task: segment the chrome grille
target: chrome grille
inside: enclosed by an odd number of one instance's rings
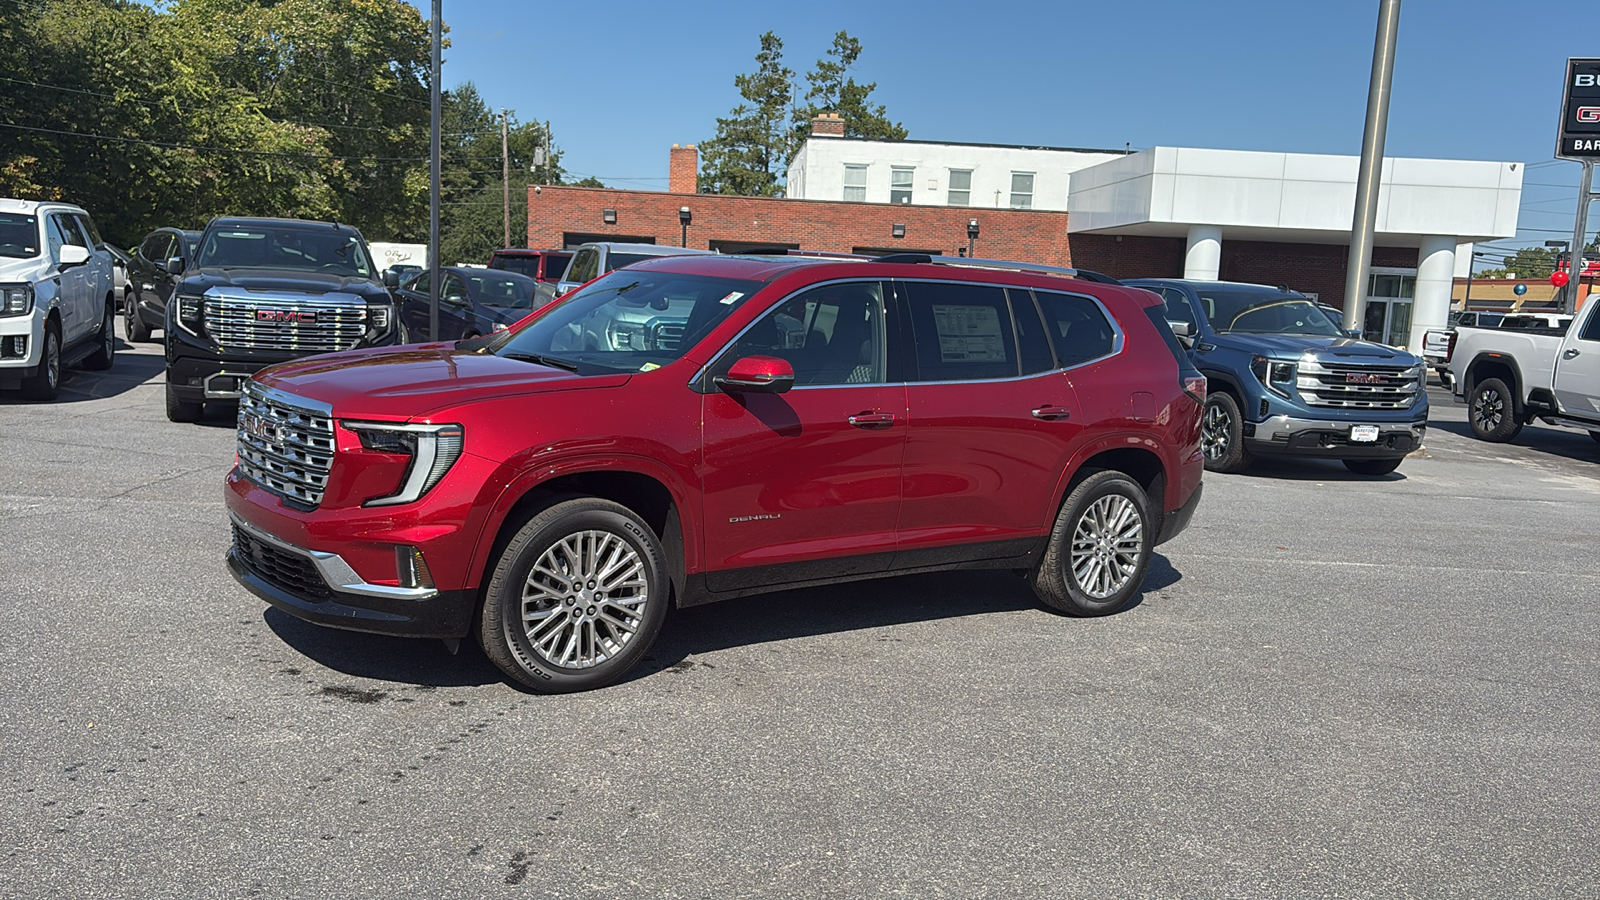
[[[654,319],[651,323],[652,338],[651,345],[657,350],[679,350],[686,330],[687,323],[682,320]]]
[[[1296,390],[1308,405],[1333,408],[1396,409],[1407,408],[1414,404],[1419,390],[1418,369],[1404,366],[1359,364],[1303,360],[1298,364]]]
[[[328,412],[316,409],[314,403],[278,391],[267,389],[250,379],[246,384],[239,403],[237,434],[238,467],[241,473],[256,484],[290,500],[312,507],[319,505],[325,490],[334,454],[333,422]]]
[[[207,293],[203,307],[205,327],[210,336],[220,347],[275,350],[309,353],[331,352],[355,347],[368,330],[368,314],[365,302],[353,294],[305,295],[279,295],[262,293],[241,296],[213,291]]]

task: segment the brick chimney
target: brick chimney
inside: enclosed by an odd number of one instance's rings
[[[811,125],[811,136],[845,136],[845,126],[838,113],[823,113],[813,119]]]
[[[698,152],[694,144],[683,146],[674,143],[670,151],[669,176],[669,193],[697,193],[698,185]]]

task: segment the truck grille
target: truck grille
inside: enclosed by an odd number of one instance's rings
[[[1407,409],[1414,404],[1420,386],[1416,369],[1403,366],[1356,364],[1321,361],[1301,361],[1298,368],[1296,390],[1308,405],[1318,407],[1372,409]]]
[[[652,333],[652,346],[657,350],[675,351],[680,349],[685,332],[687,323],[681,320],[654,319],[650,325]]]
[[[237,434],[238,467],[241,473],[254,483],[299,504],[313,508],[319,505],[325,490],[334,455],[334,436],[331,415],[314,408],[310,402],[276,391],[269,391],[250,379],[246,384],[239,403]]]
[[[207,293],[204,305],[205,328],[214,341],[223,348],[257,349],[311,353],[331,352],[355,347],[367,332],[368,316],[366,303],[354,295],[297,296],[258,293],[242,297],[213,291]]]

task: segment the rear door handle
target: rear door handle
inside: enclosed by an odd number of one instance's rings
[[[1580,350],[1576,348],[1570,348],[1563,352],[1563,359],[1571,360],[1580,354]]]
[[[862,413],[849,416],[847,420],[850,425],[861,428],[869,428],[887,426],[892,426],[895,421],[895,415],[887,413]]]
[[[1064,407],[1050,405],[1046,405],[1032,410],[1032,416],[1042,420],[1053,420],[1070,418],[1070,410]]]

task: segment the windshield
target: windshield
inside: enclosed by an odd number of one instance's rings
[[[265,269],[317,272],[345,276],[371,277],[371,267],[359,237],[329,228],[325,231],[302,228],[262,226],[218,228],[205,234],[198,255],[197,265],[202,268]]]
[[[659,254],[617,253],[613,252],[607,258],[607,264],[610,270],[620,269],[647,259],[659,258]]]
[[[1254,291],[1211,291],[1200,289],[1198,293],[1201,305],[1214,331],[1221,333],[1266,333],[1342,337],[1344,333],[1313,301],[1304,296]]]
[[[655,271],[622,270],[606,275],[580,291],[573,292],[522,328],[507,333],[491,347],[498,356],[514,358],[544,358],[560,366],[571,366],[582,374],[649,371],[674,361],[762,287],[759,282]]]
[[[501,270],[519,273],[533,278],[538,271],[539,257],[516,256],[506,255],[494,257],[489,265],[491,269]]]
[[[39,232],[36,216],[10,213],[2,213],[0,217],[0,256],[11,258],[32,258],[40,254]]]
[[[503,308],[530,308],[536,284],[532,279],[514,274],[502,274],[485,270],[482,274],[464,275],[471,286],[471,295],[481,304]]]

